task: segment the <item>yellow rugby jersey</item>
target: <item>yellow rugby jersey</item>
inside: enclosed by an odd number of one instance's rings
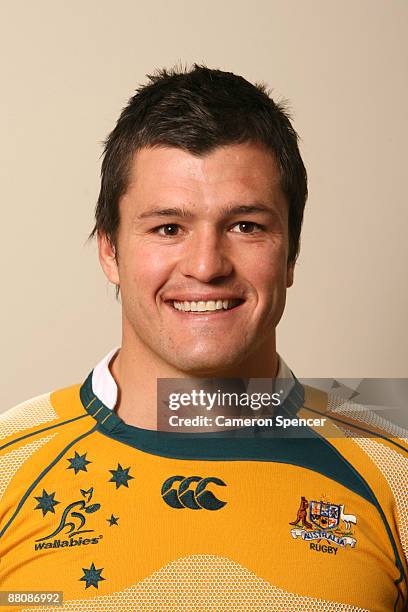
[[[328,416],[326,428],[310,430],[309,438],[281,438],[270,428],[255,427],[246,435],[224,432],[193,434],[156,432],[127,425],[93,393],[91,374],[84,383],[27,401],[0,417],[2,440],[0,447],[0,590],[63,591],[63,607],[10,607],[10,610],[145,611],[222,611],[226,612],[269,611],[402,611],[407,601],[408,509],[407,441],[396,426],[387,425],[380,432],[368,411],[348,416],[349,405],[330,399],[322,392],[296,382],[280,409],[284,415],[304,417]]]

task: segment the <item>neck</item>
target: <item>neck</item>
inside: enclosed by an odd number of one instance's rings
[[[276,350],[274,333],[273,338],[269,338],[267,343],[261,345],[256,352],[235,367],[227,368],[204,372],[199,374],[182,371],[164,361],[141,342],[138,338],[131,342],[128,338],[122,337],[122,347],[111,363],[109,367],[118,389],[118,397],[115,409],[118,415],[125,423],[145,429],[157,430],[157,379],[168,378],[275,378],[278,372],[279,360]]]

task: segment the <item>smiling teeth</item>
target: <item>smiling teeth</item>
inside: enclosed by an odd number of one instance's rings
[[[181,302],[173,301],[173,306],[178,310],[189,312],[189,311],[196,312],[203,312],[221,310],[227,310],[238,304],[238,300],[233,300],[199,301],[198,302],[192,301],[191,302],[185,301]]]

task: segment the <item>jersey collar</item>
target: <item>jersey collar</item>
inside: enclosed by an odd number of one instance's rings
[[[116,383],[109,369],[109,365],[120,349],[120,347],[116,347],[109,352],[95,367],[92,373],[92,391],[107,408],[113,410],[117,404],[118,391]],[[280,381],[284,392],[282,396],[283,401],[288,396],[295,383],[294,376],[286,363],[280,355],[278,355],[279,364],[277,377]],[[251,390],[249,384],[248,393]]]

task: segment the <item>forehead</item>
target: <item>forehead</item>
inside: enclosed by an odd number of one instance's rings
[[[253,143],[246,143],[219,147],[206,155],[198,156],[174,147],[143,148],[135,154],[131,163],[128,188],[124,198],[138,207],[138,212],[156,202],[185,203],[189,202],[213,207],[217,202],[238,201],[243,204],[252,203],[256,200],[273,201],[282,198],[279,169],[274,155],[261,145]]]

